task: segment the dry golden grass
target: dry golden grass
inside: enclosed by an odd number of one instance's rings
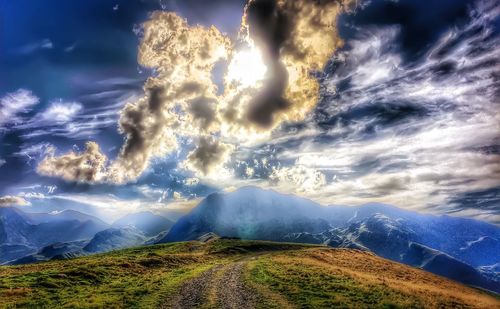
[[[369,253],[355,250],[253,241],[219,240],[208,243],[188,242],[128,249],[99,255],[67,260],[11,267],[0,267],[0,308],[148,308],[163,307],[179,290],[184,283],[198,277],[216,267],[243,264],[241,278],[259,300],[257,308],[468,308],[500,308],[500,299],[480,291],[415,268],[386,260]],[[214,308],[218,307],[221,287],[207,289],[205,307]],[[216,282],[221,281],[226,272],[215,272],[212,279]]]
[[[335,276],[348,277],[358,284],[369,288],[382,286],[405,295],[409,298],[416,298],[421,305],[426,308],[500,308],[500,300],[488,294],[425,271],[413,268],[381,258],[372,254],[356,250],[321,248],[315,248],[287,254],[280,254],[273,256],[273,261],[281,265],[301,264],[308,268],[311,272],[315,269],[328,273]]]

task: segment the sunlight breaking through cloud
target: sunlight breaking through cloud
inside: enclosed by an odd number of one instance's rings
[[[171,12],[155,12],[144,25],[144,33],[139,50],[139,64],[155,70],[155,74],[147,80],[144,86],[145,96],[134,102],[128,103],[120,113],[119,130],[125,137],[125,141],[117,158],[105,166],[100,161],[73,165],[65,164],[88,156],[105,158],[95,147],[87,148],[86,152],[80,155],[72,153],[59,157],[53,156],[42,161],[38,170],[42,175],[60,176],[69,181],[126,183],[137,179],[149,165],[152,158],[165,156],[179,148],[178,138],[191,138],[197,141],[195,148],[187,157],[184,166],[201,175],[208,176],[226,163],[232,151],[241,143],[251,143],[253,139],[269,137],[271,131],[285,121],[298,121],[303,119],[317,104],[319,86],[317,80],[310,74],[314,71],[320,71],[333,53],[342,43],[336,32],[336,16],[346,8],[340,1],[309,2],[252,0],[246,5],[240,38],[234,42],[214,27],[190,26],[185,19]],[[223,60],[229,63],[224,80],[224,93],[219,96],[212,75],[214,65]],[[54,172],[47,166],[58,166],[58,171]],[[208,154],[207,149],[217,150]],[[69,172],[63,171],[66,167],[71,168]]]

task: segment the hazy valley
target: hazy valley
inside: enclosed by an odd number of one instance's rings
[[[437,274],[473,286],[496,292],[500,292],[500,276],[498,270],[500,254],[500,229],[493,225],[478,221],[453,217],[425,215],[382,204],[368,204],[357,207],[323,206],[302,198],[247,186],[229,194],[211,194],[188,214],[175,222],[160,216],[147,212],[127,215],[110,225],[93,216],[69,210],[55,214],[29,214],[14,208],[1,208],[0,215],[2,264],[20,264],[72,258],[124,248],[152,244],[196,240],[208,234],[234,238],[324,245],[335,248],[346,248],[364,251]]]

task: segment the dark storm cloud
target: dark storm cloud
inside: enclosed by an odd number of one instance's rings
[[[262,127],[271,127],[275,121],[275,114],[294,108],[293,100],[297,101],[304,100],[303,104],[313,106],[316,102],[317,85],[310,75],[315,70],[321,70],[336,46],[341,45],[341,40],[337,37],[334,20],[344,5],[349,5],[350,1],[309,1],[251,0],[245,8],[244,23],[249,36],[257,45],[263,53],[263,60],[269,71],[265,86],[259,92],[251,101],[246,115],[250,121]],[[313,37],[318,33],[324,33],[323,37]],[[290,73],[299,75],[290,80]],[[290,95],[296,91],[301,94]]]
[[[164,102],[163,94],[164,90],[163,88],[158,86],[151,87],[153,88],[148,89],[149,95],[148,93],[149,98],[149,102],[148,105],[150,112],[154,113],[159,111],[159,110],[161,106],[163,100]]]
[[[264,61],[271,73],[271,77],[257,96],[252,99],[248,113],[249,120],[263,127],[267,127],[272,124],[274,114],[279,111],[288,108],[290,104],[284,97],[284,92],[287,85],[288,73],[280,58],[280,53],[285,43],[289,40],[293,27],[293,22],[291,17],[283,6],[278,6],[277,1],[273,0],[254,0],[249,3],[245,10],[245,19],[250,38],[255,41],[262,51]]]
[[[283,96],[286,85],[287,77],[287,73],[282,64],[279,61],[272,64],[273,77],[269,80],[260,92],[251,100],[249,109],[247,113],[249,121],[263,127],[270,127],[273,123],[274,114],[282,110],[285,110],[290,107],[290,103]]]
[[[230,154],[232,147],[228,145],[219,142],[219,141],[208,138],[202,138],[199,142],[198,147],[193,151],[189,154],[186,163],[193,170],[199,171],[204,174],[208,174],[217,166],[227,161],[227,159]]]
[[[373,196],[377,196],[382,197],[408,189],[408,184],[410,184],[411,178],[409,177],[404,177],[404,178],[397,176],[393,176],[395,177],[390,177],[386,179],[382,182],[380,182],[373,186],[371,191]]]
[[[197,124],[201,130],[209,131],[210,127],[216,119],[217,116],[216,111],[216,106],[217,102],[215,99],[206,97],[198,97],[188,102],[188,107],[189,105],[188,111],[191,113],[194,120]]]

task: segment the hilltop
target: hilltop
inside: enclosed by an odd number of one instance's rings
[[[128,214],[109,225],[90,215],[74,211],[66,211],[54,214],[30,214],[14,208],[0,208],[0,264],[21,264],[75,257],[144,245],[195,240],[208,233],[248,240],[259,240],[327,245],[331,247],[363,250],[391,260],[426,270],[462,283],[500,293],[500,274],[498,267],[500,260],[500,227],[485,222],[462,218],[424,214],[384,204],[373,203],[357,206],[323,206],[307,199],[253,187],[245,187],[229,193],[215,193],[208,196],[186,215],[175,222],[153,213],[145,212]]]
[[[338,306],[364,308],[382,307],[449,308],[463,307],[492,308],[500,306],[500,300],[488,294],[427,272],[381,258],[371,253],[353,249],[337,249],[324,246],[228,239],[219,239],[213,234],[200,241],[182,242],[126,249],[108,253],[65,260],[18,266],[0,266],[0,307],[77,307],[191,308],[195,307],[212,308],[216,307],[251,308],[326,308]]]
[[[187,215],[178,220],[160,242],[170,242],[192,240],[210,232],[223,236],[245,239],[303,243],[322,244],[337,248],[352,248],[371,252],[388,259],[426,270],[462,283],[500,293],[500,274],[494,266],[500,262],[500,227],[485,222],[457,217],[429,215],[407,210],[384,204],[372,203],[353,207],[345,206],[324,206],[294,195],[286,195],[270,190],[265,190],[254,187],[244,187],[230,193],[215,193],[207,197]]]

